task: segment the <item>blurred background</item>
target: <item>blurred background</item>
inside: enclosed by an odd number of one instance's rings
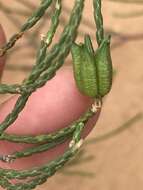
[[[45,184],[37,188],[37,190],[48,189],[53,190],[91,190],[95,189],[100,190],[128,190],[143,189],[143,166],[142,162],[143,158],[143,97],[143,25],[143,0],[103,0],[103,10],[105,30],[112,35],[112,57],[114,69],[114,76],[113,87],[111,91],[105,99],[101,115],[95,128],[86,140],[84,145],[78,156],[53,177],[48,180]],[[40,35],[48,30],[51,8],[47,12],[44,18],[31,30],[25,34],[24,38],[20,40],[7,56],[7,63],[2,82],[10,84],[20,82],[28,75],[34,63],[36,53],[40,40]],[[27,0],[0,0],[0,13],[1,23],[7,35],[7,39],[18,30],[35,8],[38,7],[39,1]],[[96,31],[92,15],[92,0],[84,0],[86,1],[82,22],[79,29],[78,41],[82,41],[84,34],[89,32],[96,47],[95,33]],[[74,0],[63,0],[63,12],[61,16],[61,20],[59,30],[56,34],[54,41],[58,40],[60,34],[69,17],[73,4]],[[4,96],[0,95],[0,103],[7,99],[9,95]],[[66,64],[71,64],[71,58],[66,59]]]

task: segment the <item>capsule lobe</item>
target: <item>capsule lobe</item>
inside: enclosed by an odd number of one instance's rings
[[[94,56],[90,54],[85,45],[86,44],[82,44],[80,45],[74,44],[72,47],[72,51],[73,64],[73,68],[75,80],[78,88],[83,94],[88,96],[94,98],[96,97],[98,93],[97,84],[97,80],[96,69],[95,65]]]
[[[101,97],[105,96],[110,90],[112,85],[112,63],[110,51],[110,37],[106,37],[102,42],[100,46],[97,50],[95,54],[95,61],[97,70],[98,78],[98,92],[100,96]]]

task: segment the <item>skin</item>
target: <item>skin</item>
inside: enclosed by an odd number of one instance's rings
[[[78,118],[93,102],[91,99],[81,94],[78,90],[75,84],[71,67],[64,67],[57,72],[56,76],[43,87],[39,89],[34,93],[30,96],[29,100],[24,109],[20,114],[17,120],[8,128],[7,132],[15,134],[33,134],[35,135],[45,133],[49,133],[67,126],[72,122]],[[26,158],[20,159],[11,164],[4,163],[0,161],[0,167],[16,169],[25,169],[30,167],[37,166],[43,164],[56,157],[64,152],[69,142],[67,142],[45,153],[39,154]],[[32,145],[19,144],[1,141],[0,144],[0,154],[9,154],[15,151],[21,150]],[[4,119],[6,115],[10,112],[19,96],[15,95],[7,101],[3,103],[0,107],[0,123]],[[100,113],[100,110],[93,119],[89,121],[85,130],[83,136],[86,137],[95,125]],[[4,31],[0,25],[0,46],[5,42],[5,38]],[[0,77],[2,74],[5,63],[5,56],[0,59]]]

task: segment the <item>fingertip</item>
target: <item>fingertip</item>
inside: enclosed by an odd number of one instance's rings
[[[80,117],[92,103],[93,101],[88,97],[81,94],[78,90],[76,86],[74,81],[71,67],[65,67],[58,71],[55,77],[50,81],[48,81],[46,85],[38,89],[30,96],[28,101],[25,107],[17,119],[8,129],[9,133],[28,135],[29,134],[34,135],[53,132],[67,126],[72,122]],[[14,96],[6,102],[0,107],[0,120],[1,122],[12,109],[17,100],[18,96]],[[25,128],[25,125],[29,127]]]
[[[34,92],[29,99],[24,109],[20,114],[16,121],[8,128],[7,132],[12,134],[23,135],[34,135],[51,133],[68,126],[74,121],[78,119],[88,108],[93,102],[91,99],[81,94],[78,90],[75,84],[71,67],[67,67],[57,72],[57,75],[43,87]],[[42,153],[25,158],[17,160],[15,163],[11,164],[11,168],[22,169],[37,166],[54,159],[58,156],[62,154],[67,148],[69,141],[62,144],[47,152]],[[12,151],[13,152],[24,149],[27,147],[26,145],[7,142],[0,142],[1,150],[1,154],[8,154]],[[0,120],[2,121],[5,117],[10,111],[14,105],[18,97],[14,96],[9,100],[2,105],[0,109]],[[90,120],[86,126],[83,134],[83,138],[85,138],[93,128],[93,127],[98,119],[100,112],[100,110],[94,118]],[[1,166],[7,167],[7,164]]]

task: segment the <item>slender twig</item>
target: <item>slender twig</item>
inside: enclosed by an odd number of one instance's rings
[[[52,0],[42,0],[40,6],[32,15],[27,21],[24,25],[23,24],[19,32],[13,35],[6,44],[2,47],[1,46],[0,52],[0,56],[3,56],[7,51],[8,50],[13,47],[18,40],[19,39],[23,36],[24,32],[28,30],[34,26],[40,19],[45,13],[45,12],[52,2]]]
[[[96,25],[97,30],[96,31],[96,37],[98,45],[100,46],[101,43],[104,37],[104,32],[103,23],[103,19],[101,11],[101,6],[102,8],[101,4],[101,0],[93,0],[94,13],[94,17]]]

